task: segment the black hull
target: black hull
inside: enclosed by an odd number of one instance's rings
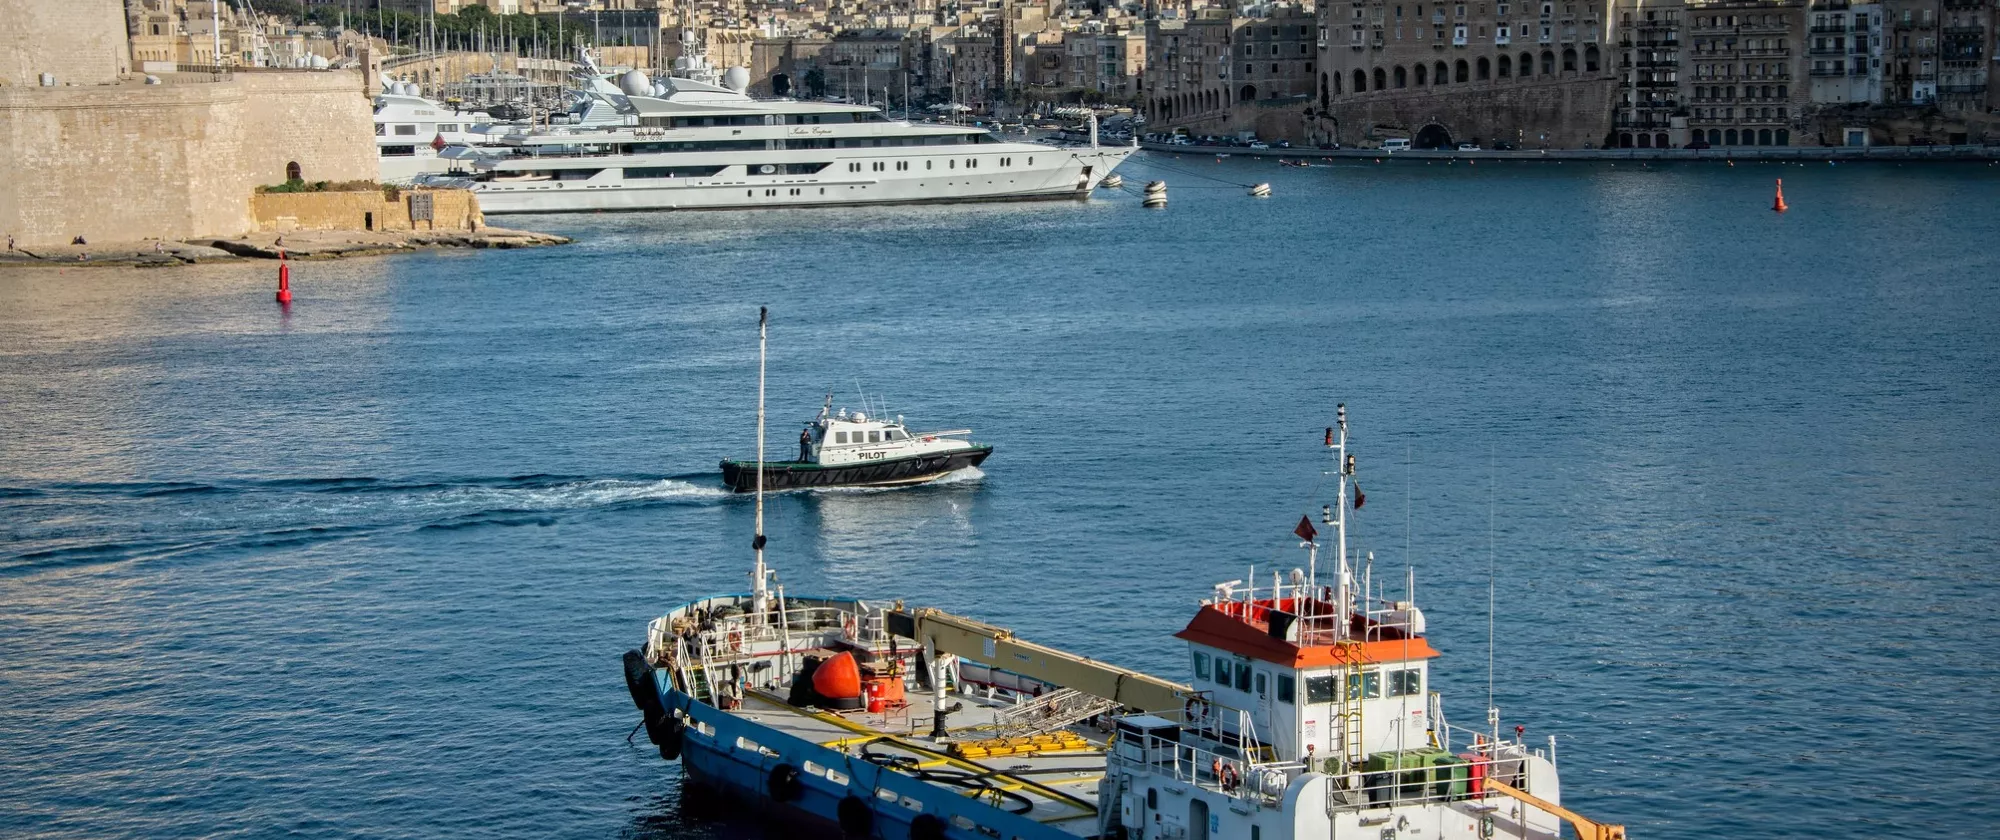
[[[892,486],[923,483],[947,473],[981,464],[992,451],[991,446],[979,446],[954,451],[881,461],[834,466],[802,462],[765,462],[764,467],[764,489],[768,491],[820,487],[861,486]],[[756,466],[754,462],[723,461],[721,467],[725,484],[735,492],[753,492],[757,489]]]

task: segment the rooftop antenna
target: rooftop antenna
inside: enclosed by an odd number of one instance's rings
[[[768,608],[767,570],[764,558],[764,549],[767,541],[764,530],[765,390],[768,309],[760,305],[759,326],[759,366],[757,440],[757,468],[754,547],[755,561],[753,571],[753,612],[761,614]]]

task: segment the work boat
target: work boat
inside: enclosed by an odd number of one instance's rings
[[[1024,640],[1006,629],[909,602],[790,596],[765,563],[760,493],[750,592],[699,597],[648,623],[643,646],[624,654],[624,675],[651,741],[694,782],[834,836],[931,840],[1096,838],[1260,840],[1558,838],[1566,820],[1583,840],[1623,838],[1623,827],[1595,822],[1563,807],[1554,740],[1535,747],[1490,708],[1478,728],[1449,724],[1429,671],[1442,655],[1427,642],[1425,614],[1409,599],[1391,600],[1372,585],[1372,561],[1350,556],[1346,538],[1353,467],[1344,408],[1327,439],[1339,480],[1319,523],[1330,532],[1333,558],[1321,563],[1322,536],[1309,517],[1298,524],[1304,567],[1217,584],[1177,636],[1188,643],[1192,682],[1177,682]]]
[[[471,171],[471,177],[431,179],[430,184],[471,189],[486,214],[531,212],[813,206],[1042,198],[1086,198],[1137,146],[1098,146],[1093,118],[1090,145],[1078,147],[1001,140],[982,128],[894,121],[874,106],[748,96],[748,71],[734,67],[713,81],[680,76],[652,80],[641,70],[628,71],[613,81],[589,72],[576,92],[575,123],[507,133],[487,145],[446,150]]]
[[[776,490],[806,487],[857,486],[889,487],[926,483],[958,470],[980,465],[994,448],[967,440],[970,429],[909,433],[900,414],[892,421],[859,412],[832,411],[830,399],[815,420],[801,432],[798,460],[762,462],[763,489]],[[758,461],[723,460],[721,466],[725,483],[735,492],[757,491]]]

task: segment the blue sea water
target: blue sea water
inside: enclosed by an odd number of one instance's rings
[[[754,447],[756,306],[772,306],[772,451],[783,453],[829,390],[840,407],[879,401],[917,427],[972,427],[998,450],[980,474],[917,490],[780,494],[770,500],[771,559],[791,591],[891,596],[976,615],[1034,639],[1173,676],[1186,673],[1176,632],[1212,583],[1303,561],[1289,528],[1322,501],[1320,431],[1348,403],[1366,503],[1354,532],[1386,581],[1412,566],[1441,659],[1433,682],[1455,722],[1478,722],[1488,699],[1487,572],[1495,583],[1493,699],[1533,740],[1558,735],[1566,804],[1647,838],[1981,836],[2000,822],[1984,767],[2000,733],[2000,453],[2000,168],[1961,166],[1368,164],[1292,170],[1240,159],[1139,155],[1122,172],[1171,183],[1170,208],[1144,212],[1127,192],[1078,203],[499,218],[579,240],[557,249],[433,254],[298,265],[290,314],[273,306],[271,265],[0,273],[0,835],[26,837],[691,837],[755,835],[755,823],[682,799],[677,768],[624,738],[636,721],[616,664],[650,617],[691,596],[745,587],[753,504],[721,492],[714,464]],[[1277,195],[1254,201],[1233,185],[1260,181]],[[1767,209],[1780,176],[1792,211]]]

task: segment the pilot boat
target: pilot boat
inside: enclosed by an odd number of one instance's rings
[[[1022,639],[1007,629],[910,602],[790,595],[766,564],[760,492],[749,593],[708,595],[675,607],[648,623],[642,645],[623,654],[624,676],[645,728],[663,759],[680,761],[687,781],[828,836],[940,840],[1102,838],[1124,840],[1327,840],[1365,836],[1373,840],[1557,840],[1566,822],[1582,840],[1623,839],[1624,827],[1591,820],[1563,806],[1554,737],[1536,747],[1490,707],[1477,727],[1450,723],[1430,675],[1443,654],[1428,642],[1426,617],[1410,596],[1394,601],[1373,583],[1373,559],[1353,556],[1346,545],[1350,498],[1359,508],[1344,405],[1326,440],[1337,480],[1317,528],[1308,514],[1297,527],[1302,567],[1215,584],[1176,637],[1187,642],[1187,681],[1146,674]]]
[[[720,463],[725,484],[735,492],[840,486],[891,487],[925,483],[961,469],[979,466],[994,448],[967,440],[970,429],[910,433],[899,415],[892,421],[862,412],[833,411],[830,394],[817,417],[800,432],[797,460],[768,462],[763,456],[762,394],[760,385],[759,456],[749,461],[725,460]],[[763,375],[762,327],[760,323],[760,384]]]

